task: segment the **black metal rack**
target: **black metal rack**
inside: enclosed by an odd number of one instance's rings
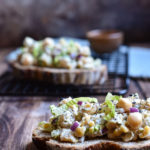
[[[128,69],[128,56],[127,47],[125,51],[123,51],[119,50],[112,53],[105,54],[101,55],[97,55],[96,53],[92,53],[94,57],[98,57],[102,59],[104,64],[106,64],[108,68],[109,75],[109,79],[102,85],[92,85],[88,86],[83,85],[79,86],[71,85],[53,85],[49,83],[44,82],[34,81],[21,80],[17,79],[13,76],[11,71],[8,71],[4,73],[4,74],[0,76],[0,96],[68,96],[68,95],[73,96],[77,96],[98,95],[106,95],[108,91],[109,92],[113,92],[111,93],[116,94],[122,95],[126,93],[128,89],[129,84]]]

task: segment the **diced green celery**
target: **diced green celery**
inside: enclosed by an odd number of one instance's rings
[[[104,119],[108,121],[109,120],[115,116],[115,106],[112,102],[112,100],[115,100],[116,98],[116,97],[115,97],[110,93],[108,93],[105,99],[105,102],[103,103],[105,103],[107,107],[104,107],[103,110],[105,112],[105,116]],[[118,99],[118,96],[117,98]]]
[[[56,56],[54,59],[54,64],[58,64],[59,60],[60,60],[61,56]]]
[[[94,131],[96,132],[100,130],[101,126],[98,124],[97,123],[94,127]]]
[[[36,58],[41,55],[43,51],[42,48],[42,42],[38,42],[34,47],[32,52],[34,57]]]
[[[56,105],[51,105],[50,108],[52,114],[56,117],[63,114],[68,108],[67,105],[64,104],[59,107],[54,106]]]
[[[120,100],[118,99],[122,98],[122,96],[114,95],[113,95],[110,93],[108,93],[105,99],[110,100]]]
[[[75,99],[73,99],[71,100],[65,104],[69,107],[73,105],[76,105],[77,107],[77,102],[79,102]]]
[[[86,97],[80,97],[78,98],[74,98],[74,100],[78,101],[76,102],[80,101],[84,102],[97,103],[98,102],[96,98]]]

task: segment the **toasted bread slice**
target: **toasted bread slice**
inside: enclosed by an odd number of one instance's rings
[[[59,142],[55,140],[51,139],[50,134],[50,133],[43,132],[37,129],[33,130],[32,139],[37,148],[41,150],[150,150],[150,140],[138,140],[140,141],[129,142],[115,141],[107,139],[100,139],[88,140],[82,143],[77,143],[73,144],[69,143],[65,143]]]

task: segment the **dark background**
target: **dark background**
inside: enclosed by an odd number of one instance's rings
[[[37,39],[41,39],[47,36],[55,36],[53,37],[62,36],[85,37],[85,33],[89,30],[97,28],[104,29],[119,29],[125,31],[125,42],[145,42],[150,41],[150,0],[0,0],[0,47],[12,46],[21,44],[22,41],[25,36],[31,36]]]

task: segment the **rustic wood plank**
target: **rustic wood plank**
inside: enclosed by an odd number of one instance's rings
[[[142,89],[146,97],[150,97],[150,80],[149,79],[146,79],[142,80],[138,80],[138,82]]]
[[[127,96],[134,93],[138,93],[140,98],[144,98],[143,94],[142,93],[139,88],[138,89],[136,82],[138,81],[134,80],[131,80],[130,83],[129,89],[127,94],[125,95]]]
[[[35,128],[40,121],[48,119],[50,115],[49,110],[49,105],[53,102],[47,101],[43,101],[45,102],[40,101],[27,100],[23,101],[18,101],[14,102],[9,101],[5,102],[1,102],[0,107],[0,134],[1,132],[0,141],[0,149],[9,150],[15,150],[26,149],[27,145],[32,142],[31,139],[31,135],[33,128]]]

